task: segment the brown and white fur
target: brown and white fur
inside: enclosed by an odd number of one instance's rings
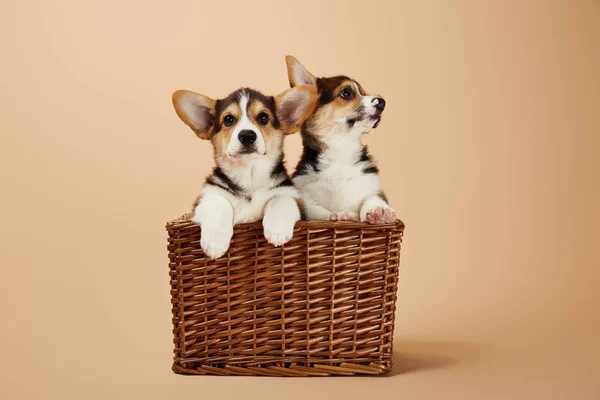
[[[384,98],[368,94],[356,80],[343,76],[324,78],[316,78],[294,57],[288,56],[286,59],[290,86],[310,85],[317,89],[319,99],[313,113],[302,126],[303,153],[292,179],[301,194],[304,214],[307,219],[330,220],[358,220],[376,224],[395,223],[396,217],[394,210],[390,207],[382,190],[377,168],[365,145],[361,144],[361,136],[369,132],[379,124],[385,104]]]
[[[229,246],[235,224],[262,220],[265,238],[273,245],[280,246],[291,239],[295,222],[301,218],[297,201],[300,196],[289,177],[284,166],[283,143],[285,134],[295,133],[313,110],[316,100],[316,90],[310,86],[299,86],[275,96],[266,96],[257,91],[245,88],[235,91],[224,99],[214,100],[201,94],[181,90],[173,93],[173,104],[178,115],[201,139],[210,140],[213,146],[216,165],[211,175],[207,177],[203,190],[194,207],[192,220],[201,226],[200,244],[205,253],[212,258],[218,258],[226,252]]]

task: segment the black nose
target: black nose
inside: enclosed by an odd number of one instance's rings
[[[251,130],[243,130],[238,134],[238,138],[241,143],[245,145],[253,144],[256,140],[257,136],[255,132]]]
[[[383,111],[385,107],[386,102],[385,101],[383,98],[377,97],[378,98],[374,98],[372,101],[374,105],[379,111]]]

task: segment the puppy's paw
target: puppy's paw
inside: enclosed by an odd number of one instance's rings
[[[396,214],[394,210],[390,207],[378,206],[371,210],[367,211],[365,217],[365,221],[371,224],[383,224],[394,223],[396,220]]]
[[[228,250],[233,232],[233,228],[231,227],[226,228],[218,227],[202,227],[200,243],[202,248],[206,255],[212,259],[216,259],[224,255]]]
[[[359,218],[358,214],[350,211],[341,211],[339,212],[332,212],[329,219],[331,221],[357,221],[360,219]]]
[[[266,217],[263,219],[264,235],[267,241],[276,247],[278,247],[288,242],[292,238],[293,234],[294,227],[296,220],[288,220],[273,218],[268,218]]]

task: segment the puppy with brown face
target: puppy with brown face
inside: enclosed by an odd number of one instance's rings
[[[380,123],[385,104],[384,99],[379,96],[367,94],[363,87],[355,80],[345,76],[338,76],[326,78],[315,78],[295,57],[286,57],[290,86],[311,85],[318,91],[318,101],[315,110],[302,126],[303,153],[292,179],[301,194],[305,217],[309,219],[330,220],[360,220],[375,224],[391,223],[396,221],[395,212],[388,204],[380,185],[379,171],[368,151],[367,147],[361,143],[361,136],[369,132]]]
[[[312,111],[316,102],[316,90],[310,86],[299,86],[275,96],[266,96],[257,91],[245,88],[235,91],[224,99],[214,100],[202,94],[181,90],[173,93],[173,103],[178,116],[202,139],[212,141],[216,166],[206,180],[203,190],[194,207],[192,220],[201,226],[201,247],[210,258],[218,258],[228,250],[235,224],[262,220],[265,238],[270,243],[278,247],[291,239],[295,223],[300,217],[297,201],[300,196],[289,177],[284,166],[283,144],[284,136],[296,132]]]

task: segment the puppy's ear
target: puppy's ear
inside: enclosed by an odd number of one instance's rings
[[[302,85],[287,90],[275,96],[275,104],[276,114],[281,126],[282,131],[287,134],[291,134],[297,132],[306,119],[311,115],[315,107],[317,99],[317,92],[315,87],[310,85]]]
[[[215,100],[201,94],[184,90],[179,90],[173,93],[172,99],[175,110],[180,119],[194,131],[199,138],[204,139],[210,139],[211,131],[215,121]]]
[[[316,79],[294,56],[286,56],[286,61],[288,74],[288,78],[290,83],[290,87],[293,87],[301,85],[312,85],[316,87]]]

